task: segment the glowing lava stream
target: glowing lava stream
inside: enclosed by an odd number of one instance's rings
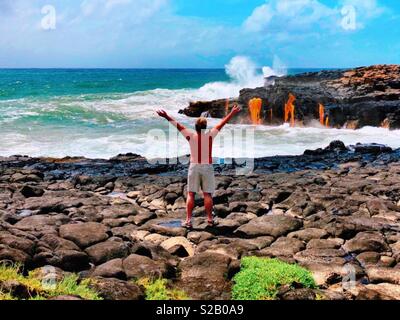
[[[291,127],[294,127],[295,125],[295,109],[294,102],[296,99],[294,95],[290,93],[289,96],[288,102],[285,104],[284,115],[284,120],[286,124],[289,120],[289,116],[290,118],[290,123]]]
[[[258,98],[254,98],[249,101],[249,108],[250,118],[253,124],[256,125],[260,125],[261,123],[261,117],[262,103],[262,99]]]
[[[329,127],[329,115],[328,117],[327,115],[325,119],[325,108],[324,105],[320,103],[319,106],[319,117],[321,125],[328,127]]]

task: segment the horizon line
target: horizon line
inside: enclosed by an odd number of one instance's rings
[[[0,65],[0,70],[25,70],[29,69],[30,70],[58,70],[62,69],[67,70],[80,70],[84,69],[89,70],[225,70],[225,67],[1,67]],[[285,69],[337,69],[358,68],[349,66],[345,67],[340,67],[337,66],[333,67],[288,67]],[[256,69],[262,69],[264,66],[260,67],[256,67]],[[362,65],[358,67],[363,67],[367,65]]]

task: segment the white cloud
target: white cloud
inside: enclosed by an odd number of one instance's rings
[[[367,12],[379,12],[376,1],[341,0],[336,7],[329,7],[316,0],[270,0],[254,10],[251,16],[238,26],[234,26],[210,19],[182,16],[174,13],[174,7],[170,5],[171,0],[81,0],[67,6],[63,0],[53,0],[57,11],[57,29],[50,32],[44,32],[39,28],[42,17],[40,12],[41,6],[31,0],[0,0],[0,9],[7,8],[8,12],[0,11],[0,66],[71,67],[189,67],[193,66],[218,67],[236,55],[246,55],[259,62],[271,59],[276,54],[291,66],[311,65],[332,59],[331,65],[335,65],[338,58],[337,50],[330,50],[334,42],[341,43],[343,52],[347,50],[345,37],[351,37],[351,33],[346,33],[340,26],[340,5],[351,3],[367,16]],[[365,25],[369,18],[359,21],[358,27]]]
[[[269,23],[275,14],[272,8],[269,4],[264,4],[260,6],[256,8],[255,8],[250,17],[248,17],[244,23],[244,27],[246,31],[254,32],[258,32],[264,29]]]
[[[347,5],[354,6],[360,18],[372,18],[381,15],[385,10],[385,8],[379,4],[377,0],[341,0],[340,2],[341,6],[345,6]]]
[[[277,33],[283,30],[295,33],[303,32],[308,29],[314,32],[321,29],[333,31],[342,31],[340,22],[343,17],[341,14],[341,8],[350,5],[355,8],[357,15],[357,29],[362,28],[369,19],[379,16],[385,10],[379,5],[377,0],[339,0],[339,7],[333,7],[323,4],[321,0],[270,0],[255,9],[252,13],[245,21],[243,25],[244,30],[250,32],[272,32]]]
[[[86,17],[96,15],[96,19],[100,16],[112,16],[116,15],[125,17],[130,16],[132,20],[137,19],[144,19],[150,17],[155,14],[159,11],[167,6],[169,0],[99,0],[84,0],[81,4],[81,14]]]

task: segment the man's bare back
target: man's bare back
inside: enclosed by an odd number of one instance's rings
[[[199,118],[196,122],[196,130],[192,130],[187,128],[178,122],[163,110],[158,110],[157,114],[167,120],[178,129],[180,133],[184,136],[189,143],[191,152],[190,159],[190,164],[188,176],[187,217],[185,226],[191,228],[192,225],[191,220],[194,207],[194,198],[196,193],[203,191],[205,207],[207,213],[209,225],[213,225],[212,211],[213,205],[212,195],[215,189],[215,181],[212,156],[213,142],[215,138],[221,130],[235,115],[241,111],[239,107],[235,105],[230,113],[215,127],[207,132],[207,120],[203,118]]]

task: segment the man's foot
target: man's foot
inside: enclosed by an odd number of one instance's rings
[[[216,225],[216,224],[215,220],[210,220],[207,222],[209,227],[215,227]]]
[[[183,223],[182,227],[186,228],[187,229],[192,229],[193,227],[192,222],[190,221],[185,221],[187,222]]]

